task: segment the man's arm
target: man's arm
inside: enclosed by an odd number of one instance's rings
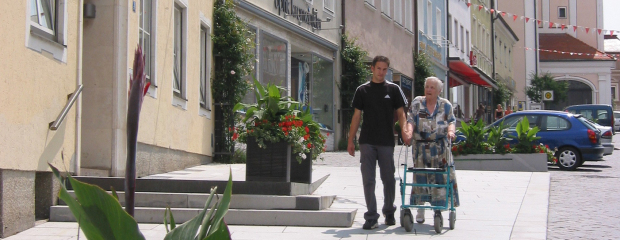
[[[353,142],[360,124],[361,118],[361,110],[355,108],[351,123],[350,128],[348,139],[348,146],[347,148],[348,152],[351,156],[355,156],[355,147],[354,142]]]

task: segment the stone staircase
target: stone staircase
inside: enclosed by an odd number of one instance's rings
[[[231,199],[230,208],[225,218],[228,225],[293,226],[328,227],[351,227],[356,213],[356,209],[334,209],[330,208],[336,196],[310,195],[329,175],[311,184],[233,181],[233,194]],[[198,214],[203,208],[209,194],[206,194],[212,186],[217,186],[220,194],[224,189],[226,181],[184,180],[160,179],[137,179],[135,202],[135,218],[138,223],[163,223],[164,212],[166,207],[170,207],[177,223],[185,222]],[[113,188],[119,190],[123,190],[123,178],[75,177],[79,180],[97,185],[106,190]],[[60,200],[59,205],[51,207],[50,221],[61,222],[76,221],[69,208]],[[124,193],[119,191],[118,195],[120,203],[124,206]],[[268,195],[258,194],[265,191]],[[73,194],[72,190],[68,191]]]

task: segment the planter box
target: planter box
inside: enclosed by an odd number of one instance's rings
[[[536,172],[547,172],[547,156],[543,153],[534,153],[530,154],[507,154],[503,155],[499,154],[478,154],[462,155],[454,157],[456,170],[472,170],[495,171],[513,171]]]
[[[246,181],[288,182],[311,183],[312,169],[312,161],[307,159],[298,164],[296,158],[292,154],[291,147],[287,142],[267,143],[267,148],[260,148],[253,138],[247,138],[246,161]]]

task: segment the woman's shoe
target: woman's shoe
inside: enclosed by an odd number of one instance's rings
[[[417,222],[421,224],[425,222],[424,214],[425,210],[421,208],[417,210],[416,221]]]

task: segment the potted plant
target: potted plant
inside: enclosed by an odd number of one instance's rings
[[[480,120],[475,124],[469,125],[462,122],[462,127],[458,130],[459,135],[463,136],[465,140],[455,143],[452,147],[452,152],[455,157],[455,161],[457,169],[470,170],[495,170],[518,171],[547,171],[547,162],[554,162],[553,151],[542,145],[536,144],[537,140],[541,138],[535,136],[539,129],[536,127],[530,128],[528,118],[524,118],[516,127],[517,136],[506,136],[507,127],[502,124],[498,126],[486,128]],[[517,140],[517,145],[511,146],[508,142],[514,139]]]
[[[270,84],[264,86],[255,80],[254,86],[257,103],[253,104],[247,104],[239,103],[235,105],[234,111],[245,109],[245,117],[237,119],[236,127],[228,130],[233,131],[233,140],[247,144],[246,156],[246,181],[275,181],[311,183],[311,167],[312,161],[318,158],[319,154],[325,151],[325,138],[320,131],[320,125],[312,119],[312,115],[308,109],[303,110],[299,102],[291,100],[289,96],[282,96],[281,92],[286,90],[281,87]]]

